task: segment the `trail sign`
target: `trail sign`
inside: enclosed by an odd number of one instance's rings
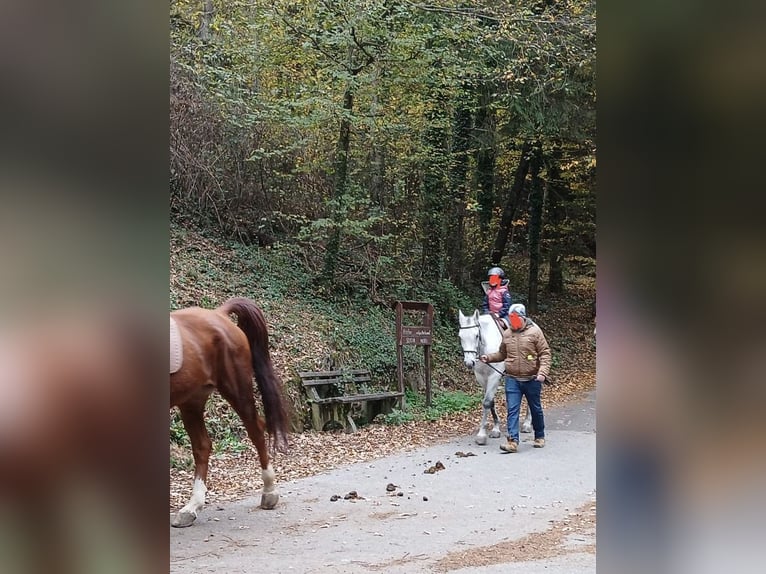
[[[428,302],[405,301],[397,301],[395,305],[396,313],[397,345],[397,373],[400,390],[404,391],[403,345],[423,346],[424,352],[425,381],[426,387],[426,405],[431,406],[431,364],[430,349],[433,338],[433,306]],[[415,315],[418,319],[418,324],[412,325],[403,325],[405,312],[409,312],[408,316]]]
[[[407,326],[401,325],[401,337],[400,344],[407,345],[415,345],[430,346],[432,343],[432,335],[430,327],[418,326]]]

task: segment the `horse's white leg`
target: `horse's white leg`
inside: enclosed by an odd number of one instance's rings
[[[531,419],[531,412],[528,405],[526,398],[525,397],[523,401],[526,414],[524,418],[523,422],[521,426],[521,433],[531,433],[533,429]]]
[[[487,442],[487,436],[486,427],[489,405],[486,398],[486,388],[487,382],[486,375],[484,372],[484,364],[476,362],[472,365],[477,382],[484,391],[484,396],[482,400],[482,417],[475,439],[476,444],[481,445],[485,445]]]
[[[500,376],[493,373],[487,374],[483,372],[481,376],[485,379],[483,386],[485,392],[482,403],[483,409],[482,419],[480,428],[476,438],[477,444],[484,445],[487,443],[487,435],[486,426],[488,418],[488,414],[492,413],[493,425],[492,429],[489,433],[489,438],[497,438],[501,436],[500,425],[499,418],[495,406],[495,396],[500,380]],[[477,378],[479,377],[477,372]]]
[[[276,476],[271,464],[269,463],[266,469],[262,469],[262,477],[264,484],[261,500],[261,507],[265,509],[273,509],[277,504],[279,500],[279,493],[277,489],[275,480]]]
[[[204,506],[205,502],[207,489],[203,480],[199,477],[195,477],[192,495],[187,504],[176,514],[171,523],[175,527],[188,527],[196,520],[199,510]]]
[[[478,445],[485,445],[487,442],[487,436],[486,427],[488,408],[483,405],[481,422],[475,440]]]

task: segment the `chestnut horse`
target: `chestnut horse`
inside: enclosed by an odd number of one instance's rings
[[[209,397],[215,389],[232,407],[242,421],[249,437],[257,449],[264,484],[261,500],[261,508],[272,509],[278,504],[279,496],[275,483],[275,474],[270,463],[264,429],[268,432],[277,450],[284,450],[287,445],[288,420],[280,382],[275,372],[270,358],[267,325],[262,312],[252,299],[232,298],[213,311],[196,307],[171,312],[171,328],[174,321],[182,342],[182,362],[180,368],[170,375],[170,406],[179,408],[184,427],[191,440],[195,465],[193,492],[189,501],[173,518],[172,525],[176,527],[190,527],[205,502],[206,484],[211,443],[204,421],[204,408]],[[253,375],[256,380],[265,412],[265,422],[258,416],[253,387]],[[236,324],[229,318],[232,313],[238,318]]]

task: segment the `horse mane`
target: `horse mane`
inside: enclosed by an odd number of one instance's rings
[[[268,326],[261,310],[251,299],[236,297],[228,300],[215,310],[227,317],[233,313],[237,318],[237,325],[246,335],[250,346],[253,369],[263,404],[267,429],[277,449],[281,451],[286,450],[289,424],[288,415],[282,395],[281,383],[274,370],[269,351]]]

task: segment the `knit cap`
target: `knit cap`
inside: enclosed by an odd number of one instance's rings
[[[526,310],[524,305],[519,303],[516,303],[511,305],[508,312],[510,314],[515,312],[519,315],[526,318]]]

